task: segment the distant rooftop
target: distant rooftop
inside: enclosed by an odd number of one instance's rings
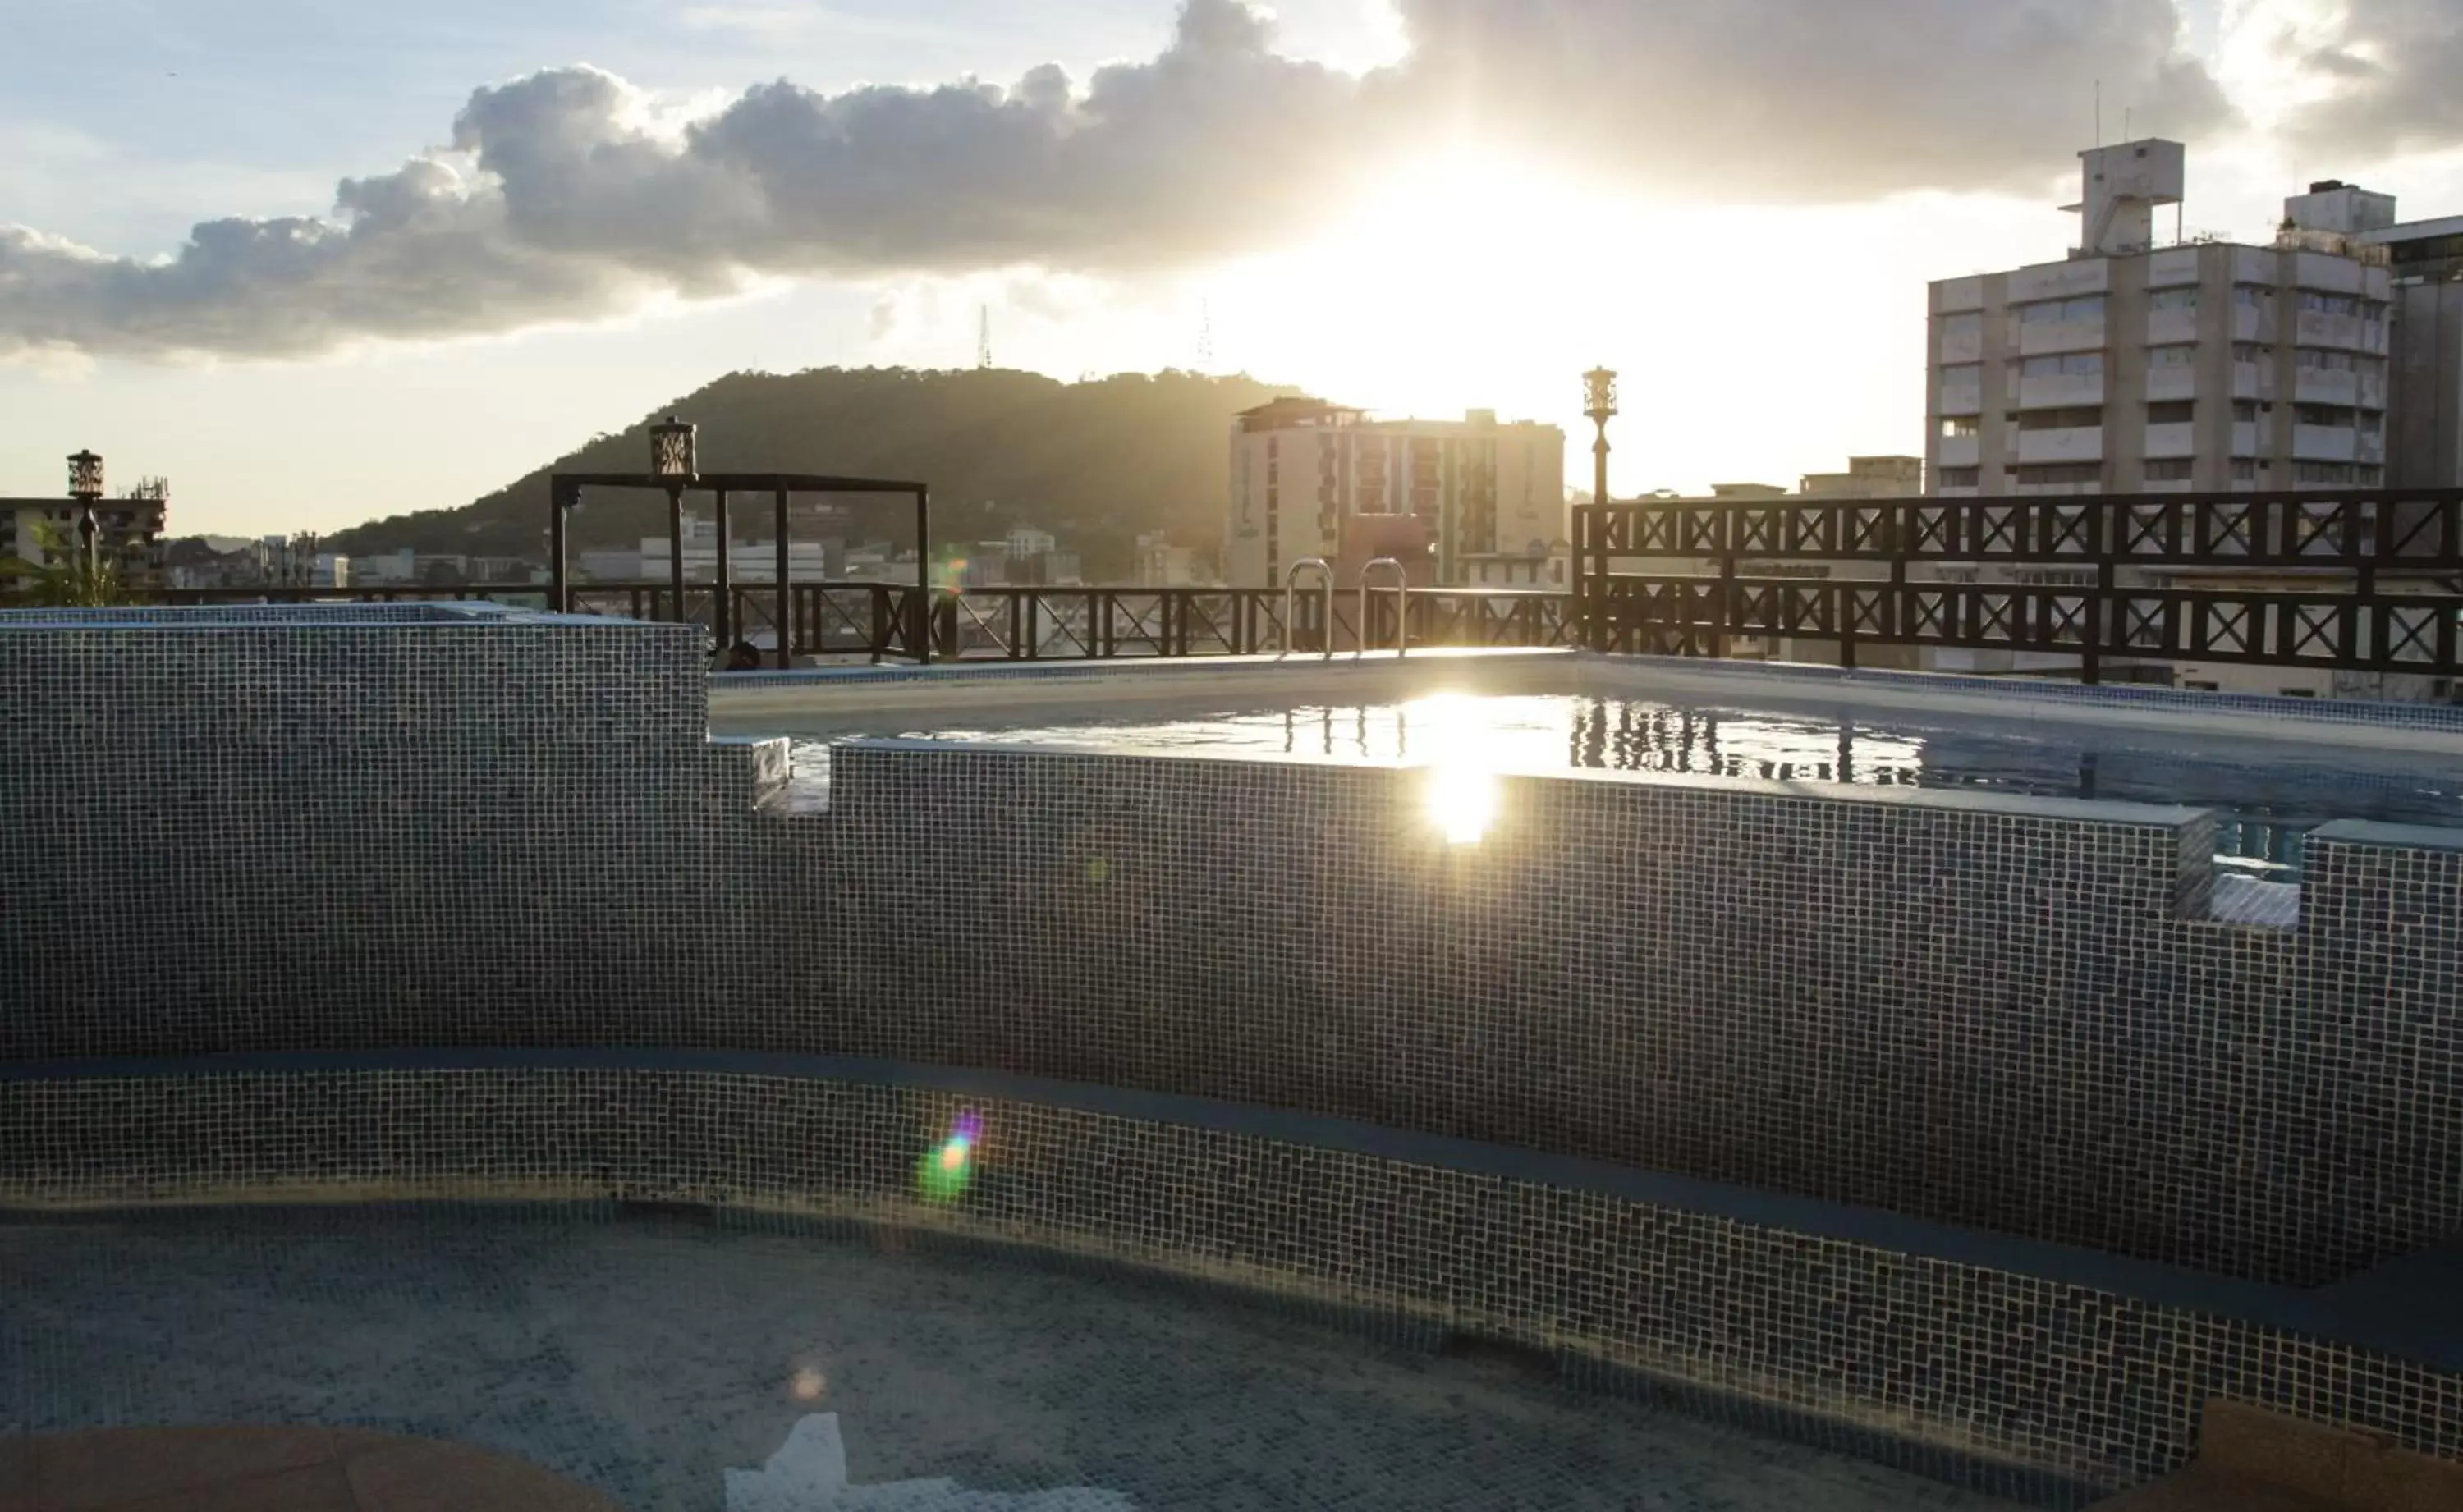
[[[1370,421],[1366,409],[1331,403],[1319,398],[1302,396],[1281,398],[1235,413],[1242,430],[1251,432],[1289,427],[1306,427],[1328,424],[1378,427],[1451,426],[1489,428],[1504,425],[1536,426],[1544,423],[1531,421],[1500,421],[1493,408],[1469,408],[1459,420],[1430,420],[1414,417]]]

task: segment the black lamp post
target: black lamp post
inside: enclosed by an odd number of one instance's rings
[[[99,570],[98,527],[95,507],[104,493],[103,459],[88,449],[69,455],[69,496],[80,505],[76,528],[83,554],[89,584],[98,578]]]
[[[1607,463],[1610,448],[1605,434],[1606,421],[1618,414],[1616,372],[1601,367],[1584,374],[1586,407],[1584,413],[1595,424],[1596,436],[1594,447],[1595,472],[1594,503],[1602,504],[1609,502]]]
[[[668,498],[671,551],[670,585],[678,622],[687,620],[682,493],[696,480],[696,427],[670,415],[665,421],[650,425],[651,476],[665,486]]]

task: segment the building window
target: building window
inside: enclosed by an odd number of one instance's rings
[[[2384,468],[2379,465],[2359,465],[2354,468],[2353,481],[2359,486],[2374,487],[2384,486]]]
[[[2148,358],[2150,367],[2159,370],[2190,368],[2194,365],[2196,350],[2194,344],[2168,344],[2149,348]]]
[[[2105,315],[2105,297],[2100,294],[2030,303],[2018,307],[2018,317],[2023,324],[2060,323],[2101,321]]]
[[[2309,348],[2298,348],[2295,355],[2295,366],[2300,369],[2347,372],[2356,370],[2356,361],[2352,354],[2346,352]]]
[[[2149,295],[2148,304],[2149,311],[2166,311],[2176,310],[2194,311],[2199,306],[2199,290],[2193,286],[2157,290]]]
[[[2299,308],[2304,312],[2340,315],[2353,315],[2359,313],[2360,302],[2355,296],[2302,290],[2298,292]]]
[[[1974,487],[1980,485],[1980,466],[1941,467],[1938,471],[1939,485],[1944,487]]]
[[[2304,403],[2295,405],[2296,424],[2310,426],[2346,428],[2352,425],[2355,412],[2347,407]]]
[[[2100,484],[2102,476],[2101,464],[2089,463],[2021,465],[2014,469],[2014,481],[2017,486],[2075,486]]]
[[[2297,462],[2294,465],[2295,484],[2300,486],[2318,486],[2347,485],[2354,482],[2354,469],[2352,464],[2338,463]]]
[[[2233,408],[2233,419],[2237,423],[2255,423],[2260,417],[2261,413],[2271,413],[2271,404],[2263,404],[2254,400],[2234,400]]]
[[[2192,461],[2186,459],[2150,461],[2145,464],[2144,476],[2147,482],[2189,482],[2194,478],[2194,465]]]
[[[2147,407],[2147,422],[2152,425],[2185,424],[2193,422],[2195,416],[2195,405],[2193,401],[2166,401],[2150,403]]]
[[[2235,284],[2234,291],[2234,298],[2236,305],[2248,308],[2265,308],[2272,304],[2273,291],[2266,286],[2247,284]]]
[[[2265,361],[2271,355],[2271,349],[2259,345],[2245,343],[2236,343],[2232,350],[2235,364],[2253,365]]]
[[[1980,432],[1980,416],[1946,416],[1941,420],[1940,433],[1945,439],[1976,437]]]
[[[2315,689],[2306,687],[2284,687],[2279,690],[2279,696],[2290,698],[2316,698]]]
[[[2012,364],[2020,378],[2038,378],[2059,377],[2101,377],[2105,370],[2103,353],[2090,352],[2033,356]]]
[[[1944,342],[1980,339],[1982,331],[1982,316],[1980,313],[1961,313],[1941,317]]]
[[[2259,464],[2252,459],[2241,458],[2232,460],[2230,470],[2231,481],[2234,483],[2254,483],[2257,478]]]
[[[2103,411],[2101,407],[2077,406],[2049,408],[2020,412],[2017,417],[2017,428],[2022,431],[2036,431],[2100,427],[2103,423]]]

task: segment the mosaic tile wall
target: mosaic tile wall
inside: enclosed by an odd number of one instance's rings
[[[830,813],[785,819],[755,807],[784,773],[777,745],[704,742],[708,696],[692,630],[510,614],[491,623],[0,630],[0,706],[58,712],[0,726],[0,1059],[377,1047],[666,1045],[872,1055],[1251,1101],[1762,1186],[2246,1276],[2321,1282],[2463,1228],[2463,1094],[2457,1091],[2463,854],[2380,833],[2318,839],[2298,929],[2208,921],[2205,818],[1962,795],[1807,795],[1709,782],[1508,778],[1485,839],[1449,845],[1418,774],[1357,767],[874,745],[839,753]]]
[[[1766,1428],[1780,1417],[1929,1472],[1973,1480],[1979,1464],[2024,1469],[1992,1482],[2060,1500],[2062,1484],[2118,1487],[2162,1473],[2188,1456],[2199,1405],[2212,1394],[2374,1430],[2430,1454],[2463,1455],[2463,1376],[2208,1312],[1846,1240],[1816,1237],[1603,1195],[1254,1135],[1059,1107],[849,1082],[709,1073],[546,1069],[420,1069],[0,1081],[0,1202],[114,1203],[288,1194],[355,1199],[478,1195],[687,1200],[859,1219],[1014,1241],[1254,1285],[1558,1350],[1690,1393],[1689,1404]],[[965,1108],[981,1117],[980,1175],[955,1202],[932,1205],[916,1197],[916,1164]]]
[[[0,1057],[247,1047],[571,1040],[603,1034],[689,1040],[711,994],[781,1000],[770,961],[723,941],[783,926],[777,890],[752,887],[758,840],[789,837],[752,823],[765,748],[706,740],[707,697],[694,629],[455,612],[439,621],[246,623],[0,628]]]
[[[832,817],[866,883],[873,928],[850,928],[835,977],[833,1048],[930,1061],[964,1044],[971,1061],[1054,1076],[1249,1099],[1828,1198],[2236,1274],[2319,1282],[2463,1229],[2463,1086],[2457,1083],[2463,854],[2391,848],[2363,826],[2320,836],[2300,928],[2238,927],[2206,920],[2208,821],[2082,822],[2058,804],[1838,800],[1694,784],[1507,778],[1486,839],[1449,846],[1429,819],[1424,777],[1368,768],[864,747],[838,753]]]

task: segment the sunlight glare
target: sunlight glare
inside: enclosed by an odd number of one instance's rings
[[[1439,754],[1427,770],[1425,802],[1428,818],[1450,845],[1465,846],[1481,843],[1494,824],[1500,798],[1499,771],[1509,753],[1483,700],[1470,694],[1443,693],[1411,702],[1403,708],[1413,741]]]
[[[1462,846],[1476,845],[1485,838],[1494,819],[1498,798],[1499,778],[1495,772],[1449,761],[1429,768],[1426,799],[1428,814],[1449,845]]]

